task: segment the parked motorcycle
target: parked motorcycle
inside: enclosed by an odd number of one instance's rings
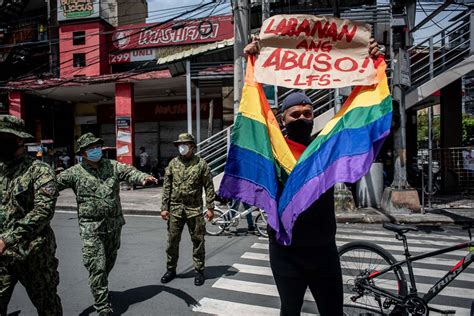
[[[429,166],[428,161],[418,158],[413,158],[416,160],[411,164],[409,165],[408,172],[408,180],[411,185],[416,188],[420,190],[423,188],[424,194],[429,195],[435,195],[439,193],[441,189],[442,181],[440,163],[439,161],[435,160],[432,161],[432,189],[430,193],[429,184],[429,172],[428,174]]]

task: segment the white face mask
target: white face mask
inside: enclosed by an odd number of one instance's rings
[[[179,152],[182,156],[184,156],[188,154],[190,149],[189,146],[190,145],[183,144],[178,146]]]

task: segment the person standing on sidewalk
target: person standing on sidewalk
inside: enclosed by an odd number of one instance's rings
[[[58,191],[54,172],[50,166],[27,155],[24,148],[25,141],[34,137],[26,133],[23,120],[9,115],[0,115],[0,141],[2,148],[0,155],[0,315],[7,315],[7,308],[15,286],[18,281],[24,286],[39,315],[57,316],[62,314],[62,308],[61,301],[57,293],[57,287],[59,283],[58,260],[55,256],[56,250],[55,236],[50,224],[54,214]]]
[[[108,287],[108,277],[115,263],[120,243],[122,227],[125,223],[119,195],[121,181],[144,185],[157,182],[157,179],[130,166],[113,160],[102,158],[102,150],[103,140],[95,137],[92,133],[86,133],[77,140],[78,153],[83,157],[82,162],[59,174],[58,179],[59,191],[68,188],[72,188],[76,196],[78,207],[78,216],[82,246],[83,262],[89,273],[89,282],[95,303],[94,307],[100,315],[110,315],[112,311]]]
[[[140,171],[144,172],[148,172],[149,171],[150,161],[150,157],[148,153],[146,151],[145,147],[141,146],[143,147],[140,147],[139,162],[140,160]]]
[[[213,211],[214,207],[215,194],[211,172],[206,162],[194,154],[195,142],[194,137],[188,133],[182,133],[174,143],[179,151],[179,156],[171,160],[165,171],[161,212],[161,217],[168,222],[167,271],[161,279],[161,283],[168,283],[176,277],[176,271],[179,254],[179,245],[184,225],[188,226],[193,244],[193,260],[196,273],[194,282],[196,286],[201,286],[204,282],[205,243],[204,239],[205,231],[205,224],[201,209],[203,205],[202,192],[204,187],[206,196],[207,219],[211,220],[214,215]]]

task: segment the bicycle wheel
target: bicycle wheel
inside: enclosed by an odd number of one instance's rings
[[[267,227],[268,223],[267,221],[267,217],[266,213],[260,210],[258,215],[256,216],[255,221],[255,225],[257,230],[260,235],[264,237],[268,237]]]
[[[224,218],[223,213],[220,209],[215,208],[214,211],[214,218],[210,221],[206,222],[206,230],[207,234],[212,236],[216,236],[222,233],[227,225],[228,221]]]
[[[369,242],[355,241],[344,245],[339,248],[339,253],[343,278],[344,300],[344,313],[347,315],[405,315],[393,301],[385,296],[381,296],[363,287],[363,285],[369,285],[386,291],[393,295],[403,297],[407,295],[407,285],[403,270],[399,267],[394,268],[379,277],[368,277],[395,263],[396,259],[389,253],[378,245]]]

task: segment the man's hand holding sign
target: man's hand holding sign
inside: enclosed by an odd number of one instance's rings
[[[267,19],[264,23],[258,40],[255,40],[245,48],[244,53],[251,55],[259,53],[256,65],[255,78],[258,82],[299,89],[334,88],[355,85],[370,85],[375,83],[375,69],[367,53],[373,58],[377,57],[379,52],[377,43],[370,36],[371,29],[369,25],[356,22],[329,17],[323,17],[307,15],[278,15]]]

